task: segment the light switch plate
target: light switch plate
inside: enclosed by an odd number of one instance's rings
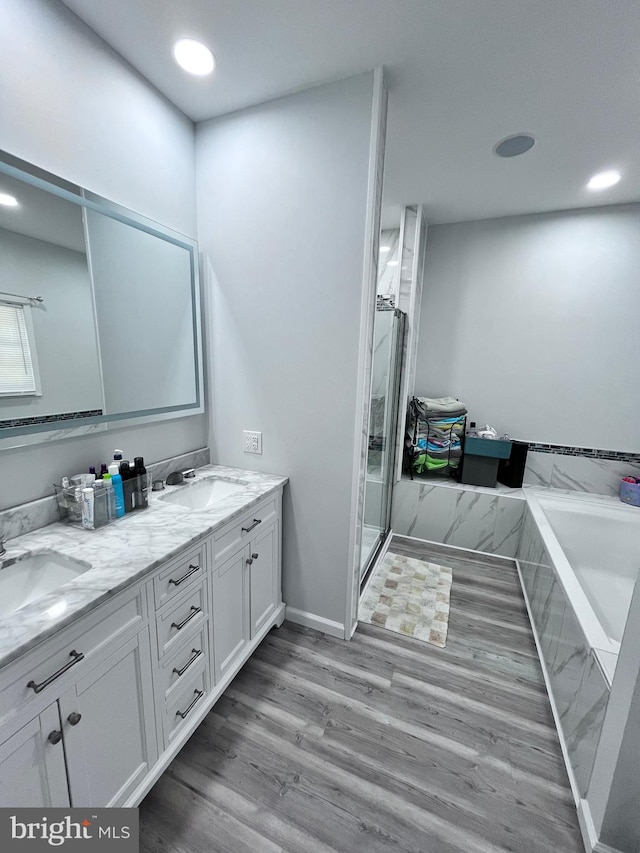
[[[252,431],[244,430],[243,432],[244,442],[243,451],[249,453],[262,454],[262,433],[258,431]]]

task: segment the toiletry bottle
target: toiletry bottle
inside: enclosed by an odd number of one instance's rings
[[[116,518],[122,518],[125,514],[125,507],[123,489],[122,479],[119,473],[116,472],[111,474],[111,479],[115,496],[115,510]]]
[[[101,463],[100,470],[99,474],[97,474],[97,478],[102,479],[107,472],[108,474],[108,468],[106,464],[107,463]]]
[[[123,458],[123,454],[122,450],[118,449],[114,449],[114,461],[119,465]]]
[[[93,474],[94,480],[97,479],[96,469],[94,466],[90,466],[89,469],[89,473],[92,474]]]
[[[148,491],[147,472],[144,463],[143,457],[135,457],[133,470],[135,487],[135,503],[137,508],[146,508],[148,505]]]
[[[126,513],[131,512],[135,507],[135,484],[134,475],[128,460],[124,460],[120,462],[119,470],[122,480],[123,491]]]
[[[90,487],[82,488],[82,527],[89,529],[94,529],[94,490]]]
[[[116,518],[116,509],[115,494],[112,481],[112,476],[108,472],[103,475],[103,481],[107,495],[107,507],[108,519],[112,520]]]
[[[94,498],[94,527],[100,527],[106,524],[109,520],[108,511],[108,493],[103,480],[99,479],[93,484]]]

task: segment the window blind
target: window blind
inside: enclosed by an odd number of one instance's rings
[[[36,383],[23,306],[0,303],[0,395],[11,395],[36,394]]]

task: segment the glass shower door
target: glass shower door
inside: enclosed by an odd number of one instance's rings
[[[392,487],[396,448],[398,402],[404,338],[405,314],[398,310],[377,310],[374,324],[374,342],[368,439],[368,450],[360,565],[361,581],[372,562],[390,527],[391,491]]]

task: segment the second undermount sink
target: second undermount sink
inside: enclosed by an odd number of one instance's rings
[[[0,619],[60,587],[91,568],[90,564],[72,558],[52,550],[48,550],[0,562]]]
[[[229,480],[217,477],[200,480],[192,484],[179,486],[176,490],[166,495],[161,496],[159,500],[169,503],[176,504],[191,509],[205,509],[223,500],[229,496],[244,490],[248,484],[243,481]]]

